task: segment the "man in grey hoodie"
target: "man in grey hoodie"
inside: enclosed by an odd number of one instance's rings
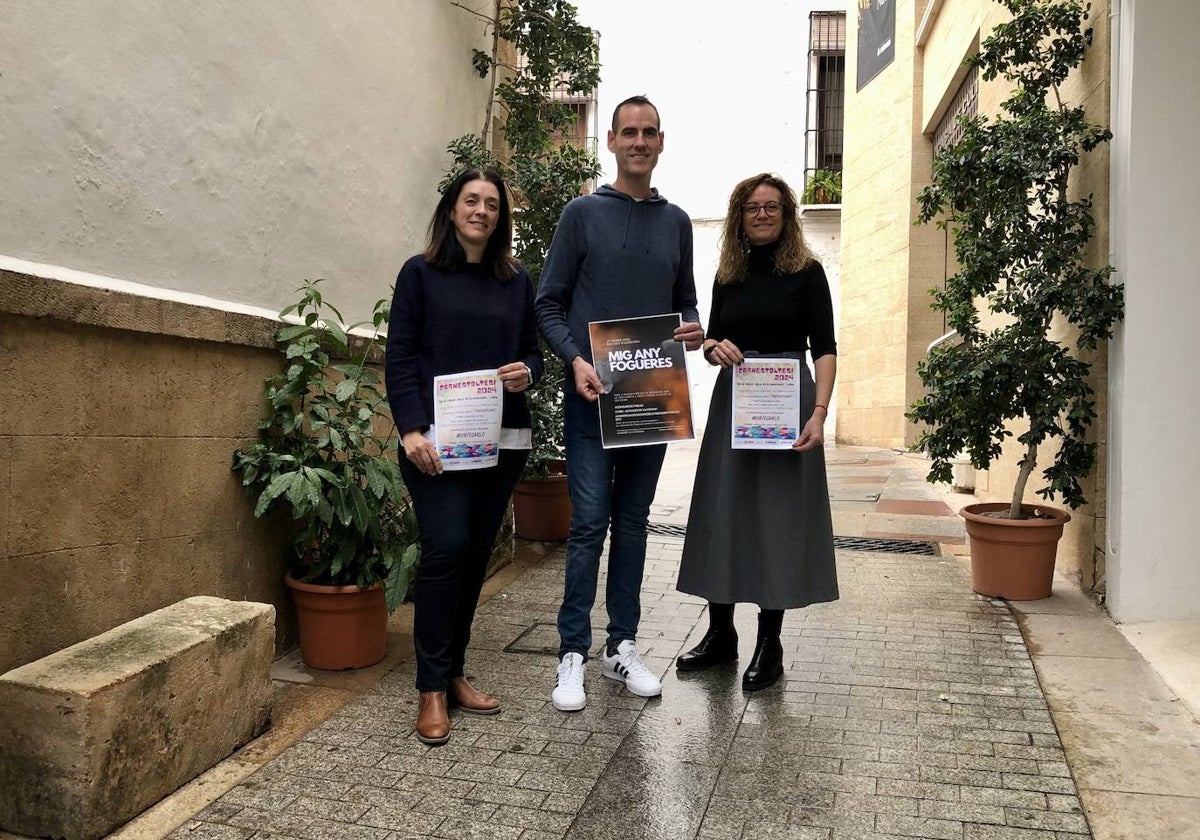
[[[606,602],[609,619],[606,644],[601,657],[604,676],[623,682],[633,694],[650,697],[661,694],[661,683],[643,662],[635,643],[640,615],[640,589],[645,559],[647,520],[666,449],[664,444],[604,450],[601,444],[598,411],[594,404],[604,387],[593,366],[588,331],[588,322],[677,312],[684,320],[673,336],[689,350],[698,349],[704,337],[699,321],[692,262],[692,231],[689,216],[660,196],[650,183],[664,140],[657,109],[647,98],[636,95],[616,106],[606,145],[616,158],[617,178],[592,194],[571,200],[562,213],[540,280],[535,306],[539,327],[547,343],[567,364],[565,427],[569,487],[573,508],[568,548],[563,602],[557,619],[561,642],[553,706],[565,712],[585,707],[584,672],[592,643],[590,614],[596,595],[600,555],[611,526]]]

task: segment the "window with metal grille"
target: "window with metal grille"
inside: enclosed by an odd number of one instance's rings
[[[596,89],[585,93],[574,93],[566,89],[565,80],[560,80],[556,86],[548,92],[549,99],[556,104],[564,105],[575,114],[575,120],[569,127],[556,131],[553,136],[553,140],[557,145],[566,142],[591,151],[594,155],[598,151],[599,115],[597,105],[598,98]],[[524,69],[529,61],[523,53],[517,58],[518,71]],[[599,50],[598,33],[593,32],[594,49]]]
[[[959,140],[962,135],[962,129],[957,120],[957,116],[974,117],[978,110],[978,73],[976,67],[970,67],[959,88],[933,134],[933,142],[935,154]]]
[[[808,78],[805,171],[806,179],[817,170],[841,171],[843,160],[846,16],[844,12],[817,11],[810,14],[809,74]]]

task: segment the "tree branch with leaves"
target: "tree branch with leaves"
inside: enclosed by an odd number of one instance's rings
[[[593,31],[579,22],[575,6],[563,0],[497,0],[493,18],[467,8],[474,16],[483,17],[492,40],[492,53],[473,49],[470,60],[479,78],[487,80],[491,91],[483,131],[454,139],[447,147],[452,160],[440,188],[444,189],[461,170],[472,167],[489,167],[499,171],[514,193],[515,254],[537,284],[562,208],[601,172],[594,150],[556,141],[579,117],[569,104],[553,96],[557,93],[580,97],[591,94],[599,84],[599,59]],[[563,369],[561,361],[546,347],[546,374],[529,393],[533,422],[534,447],[526,469],[527,477],[546,476],[550,463],[563,457],[562,398]]]

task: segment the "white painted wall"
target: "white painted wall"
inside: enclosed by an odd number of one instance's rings
[[[1200,411],[1200,375],[1192,368],[1200,353],[1200,266],[1195,247],[1200,170],[1195,164],[1195,138],[1200,135],[1200,54],[1194,48],[1200,33],[1200,6],[1190,0],[1122,0],[1114,5],[1119,43],[1115,45],[1112,237],[1115,264],[1126,290],[1126,319],[1110,349],[1111,390],[1107,551],[1108,607],[1121,622],[1200,618],[1200,555],[1193,525],[1200,496],[1200,448],[1195,444]]]
[[[304,277],[330,277],[329,297],[343,303],[347,316],[364,314],[389,288],[402,261],[421,247],[451,138],[481,127],[487,86],[470,71],[469,49],[485,43],[479,22],[447,0],[369,0],[332,4],[307,0],[261,3],[226,0],[193,3],[8,0],[0,22],[0,255],[66,267],[142,284],[279,310]],[[491,7],[489,0],[466,0],[466,6]]]

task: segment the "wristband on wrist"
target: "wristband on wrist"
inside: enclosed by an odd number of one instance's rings
[[[825,410],[826,414],[828,414],[828,408],[826,405],[822,404],[815,404],[814,407],[814,412],[816,408],[820,408]]]

